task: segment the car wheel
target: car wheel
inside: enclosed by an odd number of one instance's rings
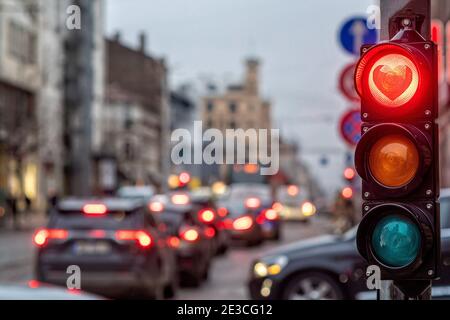
[[[289,300],[342,300],[344,296],[342,289],[339,285],[333,278],[326,274],[318,272],[310,272],[301,274],[294,277],[286,284],[282,294],[284,299]]]

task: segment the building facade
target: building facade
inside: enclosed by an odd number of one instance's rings
[[[153,57],[146,53],[146,47],[145,35],[141,34],[138,49],[128,47],[121,43],[119,36],[106,40],[105,45],[107,57],[106,73],[107,71],[106,102],[105,107],[101,114],[100,139],[100,149],[102,154],[107,157],[113,156],[117,162],[118,184],[150,184],[160,187],[164,187],[169,168],[167,159],[169,138],[168,133],[170,125],[169,94],[167,88],[167,69],[164,60]]]
[[[259,81],[260,62],[254,58],[250,58],[245,61],[245,71],[243,83],[230,85],[225,92],[217,94],[212,94],[205,96],[202,100],[200,107],[200,114],[204,130],[211,128],[219,129],[225,137],[226,129],[243,129],[245,132],[237,133],[238,140],[246,135],[245,130],[250,129],[267,129],[269,137],[271,126],[271,103],[262,97],[259,89],[260,85]],[[246,148],[246,163],[250,159],[258,159],[257,148]],[[220,178],[225,179],[229,176],[232,169],[232,166],[221,166],[220,171]],[[236,150],[224,150],[224,152],[236,152]],[[259,145],[259,137],[257,141]]]

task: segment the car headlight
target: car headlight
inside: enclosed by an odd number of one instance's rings
[[[276,256],[276,257],[264,259],[264,261],[260,261],[256,263],[255,264],[253,268],[254,275],[257,277],[265,277],[269,275],[275,275],[279,274],[286,265],[288,262],[288,258],[285,256]]]

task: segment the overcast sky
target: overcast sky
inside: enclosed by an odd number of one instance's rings
[[[354,58],[342,50],[337,41],[338,28],[345,19],[353,15],[364,15],[372,0],[317,0],[311,1],[295,0],[107,0],[106,29],[108,36],[120,29],[123,39],[132,46],[136,46],[139,32],[144,30],[148,36],[148,49],[152,54],[165,57],[170,68],[170,82],[172,86],[185,82],[201,83],[205,79],[211,79],[221,84],[239,81],[243,71],[242,60],[250,55],[259,57],[263,62],[261,77],[263,95],[273,102],[274,128],[280,128],[283,135],[299,142],[302,149],[301,156],[326,189],[331,192],[343,185],[342,176],[346,147],[338,135],[338,120],[343,111],[352,106],[340,94],[337,89],[338,72]],[[327,166],[320,165],[320,158],[325,156],[330,160]]]

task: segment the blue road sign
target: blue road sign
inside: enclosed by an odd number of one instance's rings
[[[359,51],[361,46],[365,44],[373,44],[377,43],[378,39],[378,29],[369,29],[367,26],[367,19],[364,17],[353,17],[345,21],[345,22],[341,27],[339,34],[339,40],[343,48],[348,52],[355,55],[359,55]]]

